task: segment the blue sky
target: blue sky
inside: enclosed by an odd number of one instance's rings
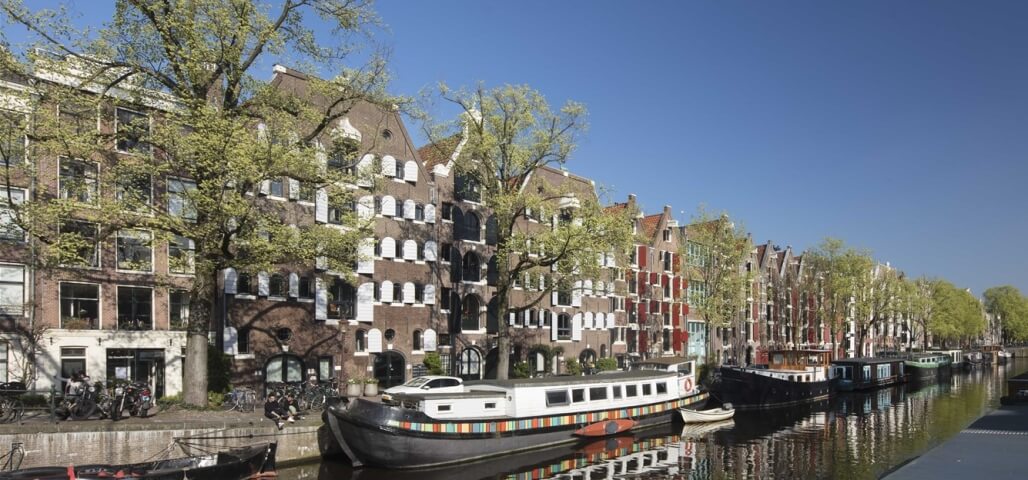
[[[444,0],[440,1],[378,1],[377,10],[389,28],[376,38],[391,49],[392,91],[409,96],[442,80],[452,86],[471,85],[530,84],[556,105],[570,98],[588,105],[590,128],[568,168],[610,188],[618,201],[635,192],[648,214],[670,204],[681,222],[689,220],[700,203],[742,221],[758,243],[769,240],[798,249],[810,247],[826,236],[837,236],[914,275],[941,276],[978,293],[992,285],[1013,284],[1028,294],[1028,187],[1028,1],[892,1],[830,2],[701,1],[543,1],[489,2]],[[101,19],[111,10],[91,3],[83,23]]]

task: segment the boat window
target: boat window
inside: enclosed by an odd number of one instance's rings
[[[447,412],[451,411],[451,405],[438,405],[437,407],[437,411],[440,412]]]
[[[686,362],[677,365],[677,369],[679,376],[683,376],[692,374],[692,362]]]
[[[811,379],[810,375],[807,375],[805,378],[806,381],[809,382],[811,381]]]
[[[626,397],[635,397],[638,395],[637,386],[633,384],[634,385],[627,385],[625,386],[626,390]]]
[[[642,392],[644,396],[651,395],[652,393],[652,385],[650,384],[643,384],[642,387]]]
[[[620,385],[616,385],[612,386],[612,398],[614,399],[618,399],[622,398],[622,390]]]
[[[496,407],[496,403],[494,402],[486,402],[484,406],[485,409],[495,409]]]
[[[591,387],[589,390],[590,401],[602,400],[607,398],[607,387]]]
[[[546,392],[546,398],[547,406],[555,406],[568,405],[569,402],[567,390],[551,390]]]
[[[788,380],[791,382],[795,381],[795,379],[793,375],[789,375]]]
[[[666,394],[667,392],[667,384],[666,382],[656,383],[656,392],[659,394]]]
[[[582,402],[586,401],[585,400],[585,391],[584,387],[579,389],[572,389],[572,403]]]

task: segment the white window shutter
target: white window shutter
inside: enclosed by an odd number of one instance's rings
[[[587,296],[592,296],[593,294],[593,285],[592,280],[588,279],[583,282],[583,294]]]
[[[613,295],[614,291],[614,281],[612,281],[607,284],[607,295]]]
[[[571,294],[571,298],[572,306],[577,307],[581,307],[582,293],[582,281],[576,281],[572,290]]]
[[[404,166],[403,177],[405,181],[412,182],[416,183],[418,178],[418,167],[415,161],[407,161]]]
[[[404,260],[410,260],[412,261],[417,260],[417,244],[415,240],[404,240],[403,247],[402,251]]]
[[[381,214],[384,216],[396,216],[396,202],[394,197],[387,195],[382,197],[381,202]]]
[[[415,287],[414,283],[410,282],[404,282],[402,289],[403,299],[403,303],[407,304],[411,304],[415,303]]]
[[[358,248],[358,259],[356,272],[364,274],[374,274],[374,238],[365,238],[360,241]]]
[[[558,305],[558,293],[556,289],[554,289],[551,293],[551,304],[555,306]]]
[[[382,159],[381,164],[381,174],[388,177],[396,177],[396,163],[395,158],[389,155],[385,155]]]
[[[594,327],[594,320],[592,312],[585,312],[582,318],[582,328],[588,330],[592,330]]]
[[[267,272],[258,272],[258,294],[261,296],[269,296],[269,276]]]
[[[430,284],[429,285],[425,285],[423,293],[423,303],[427,305],[431,305],[435,304],[435,286]]]
[[[320,223],[327,223],[328,219],[328,192],[323,188],[319,188],[316,193],[315,220]]]
[[[582,334],[582,314],[577,312],[572,318],[572,341],[580,341]]]
[[[369,178],[372,173],[371,168],[374,163],[374,156],[371,154],[365,154],[357,164],[358,176],[357,184],[361,186],[369,187],[373,186],[373,180]]]
[[[300,183],[298,179],[288,178],[288,199],[295,200],[299,199]]]
[[[368,339],[368,353],[382,353],[382,334],[380,330],[376,328],[373,328],[368,331],[367,341]]]
[[[316,277],[315,280],[316,291],[315,300],[315,320],[327,320],[328,292],[324,280],[320,277]]]
[[[294,298],[299,298],[299,277],[297,273],[291,272],[289,275],[289,297]]]
[[[430,204],[426,204],[424,208],[424,219],[426,223],[435,223],[436,211],[434,205]]]
[[[545,278],[546,278],[544,274],[540,274],[539,279],[539,283],[538,283],[540,291],[545,290],[546,286],[546,282]]]
[[[551,316],[550,320],[551,336],[551,341],[556,341],[559,339],[558,330],[558,324],[559,322],[555,316]]]
[[[607,256],[607,266],[610,267],[616,267],[615,257],[613,253],[608,253]]]
[[[603,281],[597,281],[595,288],[595,295],[600,296],[604,296],[606,293],[605,286],[605,282]]]
[[[603,266],[605,266],[605,261],[606,259],[605,254],[599,252],[598,257],[598,265],[602,267]]]
[[[432,329],[426,329],[423,334],[423,351],[435,351],[437,348],[437,341],[436,332]]]
[[[373,196],[363,196],[358,200],[357,209],[357,214],[360,219],[369,219],[375,217],[375,202]]]
[[[413,220],[415,216],[416,203],[411,199],[406,199],[403,204],[403,218]]]
[[[238,351],[238,334],[236,328],[230,326],[223,328],[223,350],[226,355],[236,355]]]
[[[508,314],[509,320],[509,324],[510,326],[514,326],[516,322],[516,317],[514,312],[511,310]]]
[[[262,180],[260,184],[260,188],[259,190],[261,195],[268,195],[270,191],[270,180]]]
[[[328,258],[325,256],[317,256],[315,259],[315,269],[323,271],[328,269]]]
[[[226,268],[223,272],[223,285],[225,294],[237,294],[237,289],[238,275],[235,269],[231,268]]]
[[[381,281],[380,292],[380,301],[384,303],[389,303],[393,302],[393,282],[388,280]]]
[[[374,318],[374,284],[369,282],[363,284],[358,287],[357,294],[357,304],[356,321],[372,322]]]
[[[602,312],[598,312],[595,317],[594,324],[594,328],[602,330],[606,328],[605,319],[606,315]]]
[[[436,256],[437,246],[436,242],[430,240],[425,243],[423,250],[423,254],[425,261],[432,262],[436,261]]]
[[[393,258],[395,255],[396,248],[394,239],[390,237],[386,237],[381,240],[380,245],[380,253],[382,258]]]

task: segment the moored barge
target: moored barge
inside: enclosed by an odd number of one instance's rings
[[[831,353],[826,350],[778,350],[769,352],[770,363],[765,366],[750,367],[722,366],[719,371],[720,378],[714,386],[722,402],[730,403],[737,409],[743,410],[780,407],[805,403],[829,397],[834,387],[834,376],[830,365]]]
[[[692,364],[679,371],[633,371],[594,375],[466,382],[464,392],[399,394],[393,406],[363,398],[355,399],[347,404],[335,403],[326,407],[325,420],[339,445],[356,467],[367,464],[390,468],[422,468],[460,463],[583,440],[573,432],[597,423],[623,419],[634,420],[639,428],[670,422],[678,408],[694,406],[706,401],[708,395],[696,388]]]
[[[906,382],[905,359],[892,357],[886,358],[876,357],[874,358],[853,358],[833,360],[832,362],[837,380],[836,388],[841,391],[847,391],[871,389]]]
[[[925,383],[934,382],[944,378],[948,378],[952,373],[951,367],[952,363],[951,357],[942,353],[920,353],[911,355],[905,362],[908,377],[910,382]]]

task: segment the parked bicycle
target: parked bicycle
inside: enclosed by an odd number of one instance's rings
[[[257,395],[255,391],[247,387],[237,387],[226,395],[222,403],[222,407],[224,411],[229,411],[236,410],[242,412],[254,412],[257,404]]]
[[[20,420],[24,413],[24,406],[20,396],[26,392],[26,387],[24,383],[20,382],[4,382],[0,384],[0,423],[12,423]]]

